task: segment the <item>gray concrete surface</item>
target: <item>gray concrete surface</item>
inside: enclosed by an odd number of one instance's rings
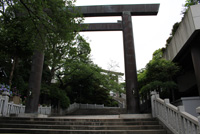
[[[168,60],[174,60],[174,59],[186,46],[190,45],[190,39],[191,41],[193,37],[194,39],[195,33],[196,31],[200,30],[200,5],[193,5],[195,6],[191,6],[188,12],[185,16],[179,27],[171,41],[166,50],[164,54],[164,58]]]

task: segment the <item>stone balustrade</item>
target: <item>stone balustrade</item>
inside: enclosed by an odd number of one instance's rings
[[[186,112],[185,113],[184,106],[180,106],[176,107],[169,103],[169,99],[166,99],[162,100],[156,92],[152,92],[151,100],[152,110],[152,116],[159,119],[169,130],[175,134],[199,134],[200,132],[200,116],[198,116],[198,118]],[[197,111],[200,112],[199,108],[197,108]]]
[[[5,94],[4,92],[2,97],[0,94],[0,116],[10,116],[10,114],[14,114],[17,115],[25,113],[25,106],[21,104],[14,104],[13,102],[9,102],[9,95],[8,97],[9,93],[8,95],[5,91]],[[45,107],[39,106],[38,109],[38,114],[50,115],[51,113],[51,107]]]

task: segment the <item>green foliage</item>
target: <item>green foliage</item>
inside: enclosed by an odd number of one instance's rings
[[[112,101],[109,97],[109,92],[114,88],[116,88],[112,85],[115,85],[113,80],[111,79],[110,78],[108,74],[102,73],[103,70],[96,65],[94,64],[90,61],[86,61],[78,60],[79,59],[71,61],[67,64],[66,62],[65,65],[64,72],[61,72],[57,75],[59,79],[60,87],[67,92],[68,95],[72,103],[75,102],[81,103],[100,104],[110,105]]]
[[[184,6],[185,7],[184,11],[181,12],[185,15],[189,9],[190,6],[195,5],[200,3],[200,0],[187,0],[184,2],[186,2]],[[173,26],[172,31],[169,38],[166,40],[166,48],[168,46],[176,32],[180,24],[180,22],[176,22]]]
[[[121,88],[118,83],[113,80],[109,75],[102,73],[102,69],[95,65],[90,60],[90,47],[86,40],[77,33],[80,29],[79,25],[83,19],[78,17],[80,13],[72,13],[69,11],[73,10],[73,1],[69,0],[43,0],[45,1],[37,0],[4,0],[0,2],[0,48],[1,46],[0,54],[0,64],[4,66],[7,74],[10,74],[14,61],[17,56],[18,63],[15,67],[12,85],[17,87],[24,98],[27,93],[31,64],[32,63],[31,58],[34,50],[41,49],[45,54],[45,62],[43,68],[41,95],[40,99],[41,103],[45,98],[52,101],[52,105],[57,106],[59,105],[63,108],[67,108],[70,102],[69,97],[72,102],[93,103],[109,105],[110,106],[116,105],[114,101],[109,96],[109,92],[112,90],[116,90],[120,91]],[[58,83],[52,85],[51,80],[56,74]],[[7,80],[0,78],[2,82],[9,81]]]
[[[149,62],[146,66],[146,68],[148,71],[146,72],[146,76],[154,80],[156,80],[167,81],[172,79],[172,75],[173,77],[177,72],[179,69],[173,62],[165,60],[166,59],[160,59],[158,60],[153,60]]]
[[[45,64],[47,64],[51,70],[51,78],[53,78],[56,73],[57,70],[59,70],[65,66],[67,66],[64,64],[68,64],[73,61],[87,62],[89,58],[89,55],[91,51],[89,44],[90,43],[87,43],[85,39],[78,34],[74,37],[74,40],[67,42],[69,43],[65,43],[58,45],[56,44],[52,45],[49,47],[47,49],[45,57]]]
[[[50,53],[49,48],[54,45],[57,45],[56,52],[62,49],[63,44],[68,45],[67,42],[72,42],[77,33],[73,31],[79,31],[80,28],[79,25],[83,18],[77,18],[78,14],[77,12],[72,13],[68,10],[73,8],[73,1],[68,0],[50,0],[46,1],[34,0],[28,0],[30,1],[22,0],[18,1],[14,0],[3,0],[0,4],[0,14],[0,40],[1,40],[0,44],[1,50],[7,54],[10,59],[9,64],[12,65],[11,61],[15,59],[16,57],[23,60],[27,58],[32,56],[33,50],[38,49],[48,50]]]
[[[9,71],[10,65],[10,60],[9,55],[5,53],[5,52],[0,49],[0,66],[5,72],[7,76],[8,76],[10,69]],[[0,80],[0,82],[3,83],[8,84],[8,77],[4,76],[3,78],[1,75]]]
[[[138,79],[140,91],[141,96],[145,98],[150,94],[150,91],[154,91],[155,90],[159,92],[160,92],[162,97],[165,96],[165,97],[169,95],[170,90],[174,89],[174,91],[177,87],[176,83],[173,81],[173,77],[177,74],[180,69],[176,64],[170,61],[168,61],[164,59],[162,59],[162,49],[158,49],[160,50],[156,50],[153,55],[153,59],[147,64],[145,69],[140,70],[138,74]]]
[[[142,97],[146,98],[148,94],[152,91],[156,91],[159,92],[161,97],[166,97],[170,95],[170,89],[175,89],[177,88],[177,84],[173,81],[169,81],[165,82],[159,81],[155,80],[157,81],[153,81],[147,84],[140,89],[140,93],[142,96]]]
[[[170,36],[166,41],[166,48],[170,43],[178,28],[180,24],[180,22],[176,22],[173,26]]]
[[[68,99],[67,93],[63,90],[59,88],[57,84],[53,84],[49,85],[45,84],[42,84],[41,92],[41,96],[46,95],[47,95],[48,99],[51,100],[52,106],[54,106],[54,107],[59,105],[60,103],[60,106],[64,109],[65,109],[69,106],[70,102],[69,97]]]
[[[153,60],[158,60],[162,58],[163,54],[163,53],[162,49],[157,49],[159,50],[154,51],[153,56]]]
[[[1,40],[0,45],[2,49],[3,50],[7,53],[11,55],[12,58],[17,55],[18,57],[23,58],[25,54],[27,56],[29,55],[30,57],[33,47],[34,47],[32,43],[34,38],[34,27],[30,24],[32,23],[30,18],[28,16],[27,18],[28,14],[25,10],[20,3],[16,2],[17,3],[13,3],[13,5],[9,5],[5,10],[0,17],[0,33],[1,37],[0,38]]]
[[[59,93],[60,100],[59,98],[61,106],[64,110],[65,109],[68,108],[70,104],[70,100],[66,94],[67,93],[61,90],[60,95]]]
[[[110,98],[108,99],[106,104],[105,105],[105,106],[110,107],[118,107],[118,102],[112,99],[112,97],[108,97]]]
[[[200,3],[200,0],[186,0],[186,2],[184,6],[187,8],[188,8],[193,5]]]
[[[195,5],[200,3],[200,0],[188,0],[184,1],[186,2],[184,6],[185,7],[183,11],[182,12],[183,15],[185,16],[185,15],[188,11],[190,6]],[[184,17],[183,16],[183,18],[184,18]]]
[[[180,24],[180,22],[176,22],[173,26],[172,30],[171,35],[174,36]]]

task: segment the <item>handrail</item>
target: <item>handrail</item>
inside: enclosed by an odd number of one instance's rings
[[[163,101],[155,91],[150,94],[152,94],[151,98],[152,112],[152,116],[158,118],[161,122],[165,124],[165,126],[175,134],[199,134],[200,132],[200,126],[199,128],[200,122],[200,117],[197,118],[190,114],[186,112],[185,111],[183,106],[180,106],[176,107],[169,103],[169,99],[164,99]]]
[[[15,104],[12,102],[8,102],[9,98],[10,97],[6,95],[4,96],[0,96],[0,116],[10,116],[10,114],[14,114],[19,115],[17,114],[25,113],[25,106],[21,104]],[[108,109],[113,108],[117,109],[121,107],[105,107],[104,104],[84,104],[72,103],[74,104],[70,104],[70,105],[66,110],[67,114],[68,113],[72,112],[78,109]],[[38,114],[42,114],[49,115],[51,114],[51,107],[45,107],[39,106],[38,109]]]
[[[25,106],[21,104],[15,104],[12,102],[8,102],[9,98],[9,96],[5,95],[4,96],[0,96],[0,116],[10,116],[10,114],[14,114],[18,115],[22,113],[25,113]],[[51,114],[51,107],[45,107],[39,106],[38,109],[38,114],[42,114],[49,115]]]

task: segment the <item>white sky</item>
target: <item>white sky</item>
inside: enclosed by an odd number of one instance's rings
[[[171,32],[172,27],[174,23],[181,21],[182,16],[181,11],[183,11],[183,6],[186,0],[77,0],[75,4],[76,6],[89,5],[102,5],[125,4],[143,4],[160,3],[159,11],[157,16],[132,16],[133,30],[135,46],[137,70],[144,68],[147,63],[152,59],[152,55],[154,51],[165,46],[167,38],[168,38]],[[123,41],[122,32],[81,32],[81,34],[87,39],[90,44],[91,48],[91,52],[92,58],[95,64],[97,64],[104,69],[110,69],[108,64],[118,64],[118,67],[113,68],[113,71],[116,71],[124,73],[124,60],[123,45]],[[111,22],[117,22],[117,20],[121,20],[121,17],[96,17],[94,18],[85,18],[85,23],[90,23]]]

